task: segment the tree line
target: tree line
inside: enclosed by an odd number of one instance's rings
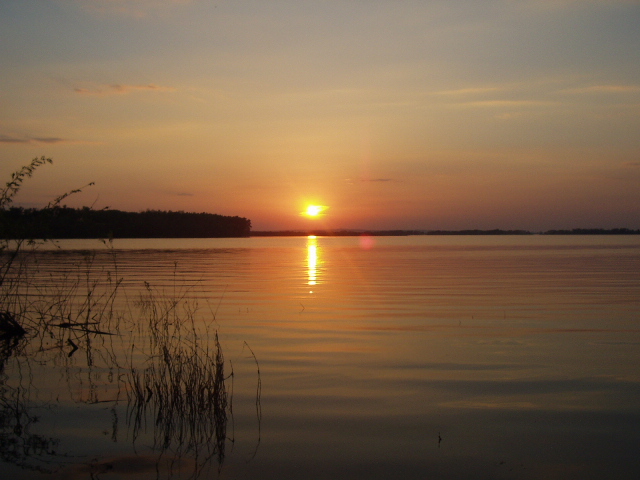
[[[0,214],[0,227],[4,238],[44,238],[57,239],[80,238],[198,238],[221,237],[248,237],[251,231],[251,221],[247,218],[206,213],[194,213],[179,211],[148,210],[141,212],[130,212],[110,209],[96,210],[86,207],[78,209],[61,206],[52,208],[38,209],[27,209],[20,207],[12,207],[2,210]]]

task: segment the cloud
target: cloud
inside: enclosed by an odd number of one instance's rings
[[[195,195],[192,193],[182,192],[176,193],[177,196],[184,196],[191,197]]]
[[[55,137],[42,137],[38,138],[33,138],[33,141],[40,143],[50,144],[65,143],[66,141],[67,140],[61,138]]]
[[[458,106],[465,106],[484,108],[494,108],[535,107],[556,105],[556,102],[533,100],[488,100],[484,101],[475,101],[463,102],[452,104]]]
[[[359,182],[366,183],[375,182],[379,183],[388,182],[394,182],[395,180],[391,178],[371,178],[363,177],[358,179]],[[345,178],[345,182],[350,185],[354,185],[354,180],[350,178]]]
[[[71,143],[69,140],[57,137],[24,137],[12,136],[0,134],[0,143],[19,144],[50,144],[67,143]]]
[[[164,92],[173,92],[177,90],[172,87],[159,86],[154,84],[138,85],[116,84],[110,84],[112,85],[92,86],[94,87],[84,88],[78,87],[73,89],[76,93],[86,95],[95,95],[99,96],[118,95],[141,91]]]
[[[496,87],[477,87],[475,88],[465,88],[453,90],[447,90],[435,92],[436,95],[451,96],[470,95],[474,95],[487,93],[491,93],[501,90]]]
[[[591,86],[578,88],[566,89],[562,91],[566,93],[579,94],[585,94],[596,93],[594,94],[605,93],[617,94],[620,93],[636,93],[640,92],[640,85],[595,85]]]
[[[629,161],[631,162],[627,162],[623,165],[630,167],[640,167],[640,161]]]
[[[445,90],[433,92],[432,95],[439,97],[448,105],[454,107],[489,108],[506,109],[540,107],[545,107],[555,105],[558,103],[536,98],[536,91],[537,84],[508,84],[497,86],[472,87],[449,90]]]
[[[574,7],[590,7],[597,6],[610,7],[616,5],[640,5],[640,0],[529,0],[528,2],[524,2],[525,5],[533,6],[538,8],[551,9],[558,9]],[[513,1],[520,1],[518,0],[510,0]]]
[[[18,138],[0,134],[0,143],[29,143],[29,140],[24,138]]]
[[[81,7],[87,11],[95,14],[106,15],[117,15],[138,18],[144,18],[153,13],[164,11],[170,8],[193,3],[193,0],[87,0],[80,2]]]

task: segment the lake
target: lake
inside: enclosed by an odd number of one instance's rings
[[[14,288],[20,299],[11,300],[31,316],[31,322],[46,322],[44,333],[28,332],[28,340],[3,346],[0,424],[1,478],[64,478],[383,479],[635,479],[640,461],[640,236],[532,236],[280,237],[225,239],[116,239],[110,249],[96,240],[63,240],[28,257],[25,284]],[[216,352],[215,333],[224,359]]]

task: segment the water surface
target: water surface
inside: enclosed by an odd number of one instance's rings
[[[57,248],[39,253],[34,283],[44,285],[57,275],[108,275],[123,279],[117,306],[134,305],[148,283],[159,296],[184,298],[198,307],[197,320],[212,335],[217,330],[229,369],[233,365],[233,403],[224,458],[213,458],[204,469],[193,471],[186,460],[160,477],[187,478],[195,472],[205,477],[270,479],[325,478],[471,478],[554,478],[571,479],[632,478],[640,468],[637,450],[640,440],[640,236],[413,236],[409,237],[376,237],[119,240],[109,250],[94,241],[63,241]],[[127,420],[127,391],[108,375],[119,375],[106,361],[91,360],[82,348],[76,354],[52,355],[49,361],[34,362],[15,354],[6,361],[4,386],[29,385],[27,403],[40,419],[29,426],[32,433],[57,440],[58,455],[33,451],[20,468],[5,454],[3,469],[13,478],[34,478],[38,455],[46,459],[44,476],[118,478],[134,470],[139,477],[157,478],[152,424],[135,439]],[[114,352],[124,351],[128,332],[121,332],[108,340]],[[103,337],[94,339],[94,356],[99,357]],[[97,473],[90,466],[110,465]],[[86,253],[94,255],[88,267]]]

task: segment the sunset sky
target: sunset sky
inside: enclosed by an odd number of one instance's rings
[[[640,0],[422,0],[418,1],[302,0],[0,0],[0,164],[3,184],[10,173],[39,155],[51,157],[55,163],[41,168],[16,200],[22,206],[42,206],[60,193],[93,182],[97,183],[66,203],[135,211],[150,209],[200,211],[251,218],[254,230],[307,228],[434,229],[524,229],[640,227]],[[301,215],[309,204],[329,207],[314,219]]]

